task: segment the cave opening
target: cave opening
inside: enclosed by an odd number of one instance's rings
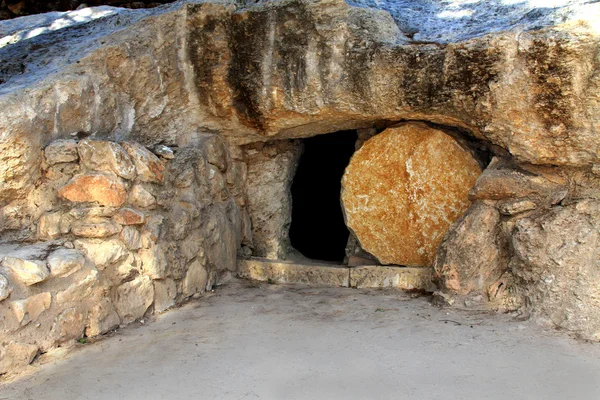
[[[357,131],[342,131],[308,138],[303,140],[303,150],[291,188],[292,196],[292,220],[290,228],[290,237],[291,245],[304,256],[311,259],[342,263],[345,257],[345,250],[349,235],[349,231],[345,223],[340,200],[341,182],[345,170],[354,152],[357,139]]]

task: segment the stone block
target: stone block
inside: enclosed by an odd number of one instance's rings
[[[66,163],[78,161],[79,158],[77,150],[77,142],[74,140],[56,140],[48,145],[44,150],[44,154],[46,163],[50,165],[61,163]]]
[[[45,261],[33,260],[27,260],[9,256],[5,256],[2,262],[2,266],[9,268],[19,281],[28,286],[45,281],[49,277],[50,273],[48,269]]]
[[[124,283],[117,288],[115,295],[114,304],[123,324],[128,324],[142,317],[154,301],[154,287],[151,279],[145,276],[141,276],[129,282]]]
[[[243,278],[274,283],[294,283],[340,287],[348,287],[350,283],[350,277],[349,268],[332,265],[315,263],[307,264],[297,263],[290,261],[271,260],[261,259],[239,259],[238,264],[237,276]]]
[[[74,249],[57,249],[49,255],[47,260],[50,271],[50,277],[67,277],[83,268],[85,264],[85,258],[82,252]]]
[[[136,178],[136,169],[128,154],[119,144],[110,141],[92,140],[86,139],[79,142],[77,148],[82,164],[91,170],[100,171],[112,172],[125,179],[130,180]]]
[[[70,180],[68,184],[59,189],[58,194],[65,199],[74,202],[96,202],[103,206],[119,207],[125,203],[127,194],[125,184],[118,178],[113,176],[97,173],[92,174],[78,175]]]
[[[365,266],[350,268],[350,286],[357,288],[392,288],[406,290],[418,290],[422,291],[433,292],[436,288],[432,281],[433,269],[429,267],[405,267],[383,266],[374,266]]]

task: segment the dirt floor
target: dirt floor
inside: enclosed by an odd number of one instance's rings
[[[0,387],[0,399],[28,399],[61,400],[78,399],[348,399],[600,399],[600,344],[583,343],[503,315],[443,310],[430,305],[427,298],[415,298],[400,292],[259,284],[245,281],[237,281],[179,309],[168,312],[156,320],[123,329],[95,343],[78,345],[40,358],[27,374]]]

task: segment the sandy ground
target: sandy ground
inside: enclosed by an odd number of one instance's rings
[[[0,399],[42,399],[46,400],[95,399],[442,399],[600,399],[600,344],[581,343],[506,316],[441,310],[430,305],[427,298],[414,298],[402,292],[273,285],[236,281],[201,299],[169,312],[149,323],[129,327],[92,344],[81,344],[52,356],[42,356],[28,374],[0,387]]]

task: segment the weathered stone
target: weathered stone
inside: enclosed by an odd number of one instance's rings
[[[163,173],[165,168],[159,159],[151,152],[143,146],[134,142],[124,142],[122,145],[132,159],[137,171],[137,175],[140,180],[144,182],[153,182],[160,183],[163,181],[164,177]]]
[[[177,175],[173,183],[175,187],[179,188],[183,188],[190,187],[194,183],[196,178],[195,176],[195,172],[194,168],[190,166],[190,167],[186,168]]]
[[[5,300],[11,294],[12,290],[12,289],[9,282],[7,277],[5,275],[1,274],[0,275],[0,301]]]
[[[111,217],[116,213],[116,209],[112,207],[78,207],[70,210],[69,213],[70,216],[75,219],[80,220],[84,219],[89,220],[100,218],[107,218]]]
[[[208,280],[208,273],[205,267],[199,259],[195,259],[189,266],[184,280],[182,289],[184,296],[189,297],[195,294],[199,293],[203,293],[206,289],[207,284]]]
[[[47,213],[42,216],[39,221],[38,228],[38,235],[40,239],[53,239],[61,235],[61,220],[63,213],[59,212],[54,212],[50,213]]]
[[[11,372],[17,371],[21,368],[25,367],[33,361],[39,350],[36,345],[15,342],[11,342],[0,350],[1,355],[0,360],[0,375],[2,375]]]
[[[73,307],[63,311],[58,315],[56,317],[51,328],[50,335],[56,344],[58,344],[83,337],[86,325],[85,317],[81,309]]]
[[[68,163],[78,161],[79,158],[77,150],[77,142],[74,140],[56,140],[48,145],[44,150],[44,154],[46,163],[50,165],[61,163]]]
[[[517,293],[525,297],[526,311],[536,319],[575,333],[583,338],[591,340],[600,340],[600,298],[597,291],[600,286],[600,262],[597,255],[597,250],[600,243],[600,202],[587,200],[564,207],[555,207],[547,212],[534,214],[519,220],[512,235],[512,245],[514,249],[514,255],[509,268],[516,279]]]
[[[89,321],[89,326],[87,327],[85,332],[87,337],[94,337],[105,333],[119,327],[121,321],[119,316],[115,310],[110,298],[104,297],[90,310]]]
[[[350,286],[358,288],[393,288],[405,290],[417,290],[431,292],[435,291],[435,286],[432,281],[433,269],[427,267],[423,268],[376,266],[371,265],[352,268],[349,269],[350,277]]]
[[[114,282],[122,283],[130,280],[141,273],[140,268],[141,263],[138,255],[134,253],[130,253],[128,257],[124,260],[114,265],[111,269],[111,271],[107,271],[107,273],[111,278]]]
[[[450,226],[469,206],[468,193],[481,172],[478,162],[451,137],[442,131],[417,123],[408,123],[391,128],[368,140],[353,156],[345,172],[342,182],[342,201],[347,225],[359,240],[361,247],[376,257],[381,263],[414,266],[432,266],[436,250]]]
[[[440,247],[435,262],[435,280],[438,286],[454,295],[465,296],[473,292],[480,293],[487,293],[489,287],[499,279],[506,269],[508,265],[506,250],[507,244],[500,231],[500,215],[494,207],[481,203],[476,203],[467,211],[463,217],[452,226]]]
[[[167,267],[167,261],[163,252],[161,248],[157,246],[154,246],[148,249],[141,249],[139,252],[139,256],[141,263],[141,268],[143,273],[153,279],[162,279],[166,277]]]
[[[76,176],[66,185],[59,190],[59,195],[68,200],[74,202],[96,202],[101,205],[119,207],[126,201],[126,188],[122,181],[117,178],[107,175],[96,173]]]
[[[207,162],[217,167],[221,172],[225,172],[228,168],[229,162],[228,158],[228,153],[222,138],[218,135],[211,135],[204,139],[202,143]]]
[[[2,266],[9,268],[16,277],[25,285],[30,286],[44,281],[49,277],[50,273],[47,267],[46,262],[37,260],[27,260],[9,256],[5,256],[2,262]]]
[[[203,243],[205,239],[199,231],[193,231],[182,241],[179,248],[181,253],[184,257],[187,263],[196,257],[203,257],[204,255]]]
[[[79,164],[73,163],[59,163],[48,167],[45,174],[45,178],[48,180],[63,184],[67,183],[72,177],[80,172],[80,168]]]
[[[166,159],[172,159],[174,158],[174,154],[173,150],[169,147],[164,145],[158,145],[154,147],[154,153]]]
[[[219,271],[235,271],[236,267],[237,251],[240,243],[239,230],[241,227],[241,221],[232,221],[222,210],[215,208],[211,214],[209,223],[215,227],[212,231],[211,235],[205,243],[204,247],[209,264],[214,267]],[[240,228],[236,230],[236,224]]]
[[[132,281],[124,283],[116,289],[114,304],[123,324],[128,324],[144,316],[145,313],[153,302],[154,298],[154,288],[151,278],[143,276],[137,278]]]
[[[117,223],[121,225],[137,225],[145,223],[145,214],[137,210],[130,208],[122,208],[114,215],[113,220]]]
[[[190,228],[191,217],[188,211],[181,207],[174,207],[171,211],[169,215],[169,230],[170,232],[176,240],[181,240],[185,238]]]
[[[96,267],[102,270],[107,266],[123,260],[128,256],[129,252],[122,242],[117,239],[110,239],[106,240],[96,239],[79,239],[73,242],[76,248],[84,251],[86,255]]]
[[[133,186],[129,194],[128,201],[131,205],[141,208],[153,209],[156,204],[156,198],[148,191],[141,185],[138,184]]]
[[[487,168],[477,180],[476,184],[469,193],[469,197],[473,200],[482,200],[489,199],[493,200],[514,199],[526,199],[526,198],[543,200],[553,204],[557,203],[565,197],[567,193],[567,189],[566,185],[550,181],[544,177],[535,175],[521,171],[506,169],[497,169]]]
[[[49,292],[45,292],[30,297],[26,299],[10,302],[9,305],[19,323],[24,326],[33,321],[36,321],[42,313],[50,308],[52,297]]]
[[[90,238],[103,238],[115,235],[121,232],[122,226],[110,220],[103,220],[105,221],[91,222],[83,221],[74,223],[71,228],[71,232],[76,236]]]
[[[49,255],[47,260],[50,271],[50,277],[67,277],[83,268],[85,264],[85,257],[80,251],[68,249],[58,249]]]
[[[73,283],[63,290],[56,293],[55,299],[57,304],[61,306],[68,303],[78,303],[85,299],[91,298],[95,292],[96,286],[99,280],[99,273],[95,268],[92,268],[82,271],[73,276]]]
[[[136,170],[129,156],[119,144],[109,141],[91,140],[85,139],[78,143],[77,149],[82,163],[88,168],[92,170],[99,171],[113,172],[123,178],[130,180],[136,178]]]
[[[533,210],[537,208],[537,204],[535,202],[528,200],[515,200],[511,201],[505,201],[498,205],[499,210],[503,215],[507,215],[509,216],[514,215]]]
[[[226,201],[229,197],[229,192],[226,183],[225,178],[216,166],[208,165],[208,181],[209,181],[211,197],[217,201]]]
[[[146,223],[143,227],[141,234],[142,248],[149,248],[157,242],[161,235],[162,227],[164,219],[163,215],[157,214],[148,216]]]
[[[304,264],[291,261],[276,261],[256,258],[254,259],[242,259],[238,260],[238,264],[237,275],[241,278],[278,283],[294,283],[315,285],[319,285],[348,287],[350,283],[350,275],[349,268],[316,263]]]
[[[279,141],[275,142],[244,147],[248,157],[248,168],[247,191],[248,209],[251,220],[252,234],[255,256],[273,259],[285,259],[292,250],[289,239],[289,229],[291,222],[291,184],[302,149],[301,143],[294,141]]]
[[[120,239],[125,245],[129,250],[134,251],[140,249],[142,245],[140,232],[136,228],[132,226],[125,226],[121,232]]]
[[[154,308],[155,312],[161,312],[165,311],[175,305],[175,299],[177,292],[177,288],[175,282],[171,279],[164,280],[160,280],[154,281],[154,291],[155,295],[154,304]]]

